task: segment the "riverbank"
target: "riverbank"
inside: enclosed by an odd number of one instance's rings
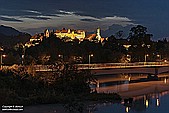
[[[115,101],[119,101],[122,99],[121,98],[117,93],[107,94],[102,93],[98,94],[97,92],[91,92],[91,88],[89,87],[90,83],[95,81],[95,80],[91,74],[87,71],[79,71],[75,70],[72,66],[68,67],[68,66],[64,69],[66,70],[58,71],[59,72],[52,74],[54,75],[45,75],[47,74],[33,76],[29,74],[22,72],[18,69],[19,70],[4,70],[0,72],[0,99],[1,97],[0,104],[3,105],[22,105],[28,107],[31,105],[36,106],[36,105],[55,104],[62,104],[64,108],[65,109],[71,112],[80,112],[85,111],[87,107],[84,103],[93,101],[100,102],[105,102],[109,101],[111,102]]]
[[[24,106],[23,111],[21,112],[26,113],[71,113],[69,112],[76,113],[84,113],[88,111],[96,109],[93,107],[99,103],[108,103],[106,102],[120,103],[121,101],[121,97],[117,94],[115,93],[111,94],[99,93],[101,94],[96,93],[92,93],[88,95],[84,95],[83,97],[78,97],[71,95],[70,94],[68,99],[68,97],[62,97],[65,99],[61,100],[57,100],[60,102],[49,103],[51,102],[45,103],[38,103],[34,104],[32,103],[33,101],[30,99],[26,99],[32,104],[28,104],[28,102],[24,101],[25,98],[22,98],[23,100],[17,100],[17,98],[16,97],[14,102],[13,98],[8,97],[8,101],[10,102],[4,103],[0,106],[5,105],[19,106],[18,105]],[[11,102],[12,100],[13,102],[13,104],[7,104]],[[6,97],[1,97],[4,98]],[[55,97],[50,97],[53,98]],[[36,101],[38,100],[33,100]],[[8,112],[11,113],[13,112]],[[62,99],[61,97],[60,99]],[[47,99],[46,101],[48,101]],[[19,111],[18,113],[20,113]]]

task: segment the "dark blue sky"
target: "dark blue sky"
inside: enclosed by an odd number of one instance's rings
[[[38,32],[42,32],[45,28],[54,29],[60,29],[64,27],[69,28],[79,29],[83,29],[87,31],[94,31],[99,26],[102,30],[106,30],[106,33],[110,34],[119,31],[119,24],[121,27],[121,29],[126,28],[129,26],[140,24],[148,28],[148,32],[153,34],[155,39],[169,37],[169,1],[167,0],[108,0],[36,0],[0,0],[0,24],[2,24],[14,27],[19,30],[28,32],[32,34]],[[111,31],[110,28],[113,28],[114,31]],[[118,30],[116,28],[118,24]]]

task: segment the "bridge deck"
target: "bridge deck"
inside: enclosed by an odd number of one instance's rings
[[[135,63],[106,63],[92,64],[77,64],[75,65],[79,68],[77,69],[105,69],[120,68],[133,68],[148,67],[163,67],[167,66],[165,67],[169,66],[169,64],[164,62],[137,62]]]
[[[156,73],[156,69],[159,68],[158,71],[158,73],[165,72],[169,70],[169,63],[161,62],[137,62],[135,63],[106,63],[90,64],[74,64],[79,70],[82,69],[89,69],[95,74],[110,74],[127,73]],[[33,70],[37,72],[50,72],[59,70],[64,68],[64,65],[60,66],[48,65],[34,65]],[[9,68],[9,66],[3,66],[3,68]],[[23,66],[28,68],[30,66]]]

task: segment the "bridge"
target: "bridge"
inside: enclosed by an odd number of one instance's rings
[[[77,64],[78,69],[82,69],[82,70],[84,69],[91,70],[91,72],[95,75],[101,75],[112,74],[129,73],[140,73],[153,74],[158,75],[159,73],[168,72],[169,70],[169,63],[161,62],[137,62],[133,63],[108,63],[92,64]]]
[[[100,75],[105,75],[122,74],[133,74],[131,73],[137,74],[135,73],[142,74],[147,74],[147,78],[149,78],[151,80],[158,80],[159,75],[160,73],[169,72],[169,63],[163,62],[136,62],[134,63],[110,63],[94,64],[77,64],[78,69],[85,70],[90,70],[92,74],[99,76]],[[113,79],[108,79],[106,80],[102,80],[104,81],[97,80],[96,85],[97,89],[98,88],[100,87],[100,83],[105,82],[105,81],[109,82]],[[128,80],[132,79],[130,78],[132,77],[128,77]]]
[[[140,73],[153,74],[158,75],[159,73],[168,72],[169,70],[169,63],[161,62],[136,62],[134,63],[105,63],[89,64],[74,64],[74,66],[76,66],[78,70],[89,70],[93,73],[91,74],[98,75],[115,74],[126,73]],[[35,65],[34,68],[36,72],[43,71],[55,71],[59,69],[57,68],[64,68],[63,65],[59,66],[49,65]]]
[[[122,74],[129,73],[129,74],[133,73],[152,74],[157,75],[161,73],[168,72],[169,70],[169,63],[163,62],[137,62],[133,63],[106,63],[88,64],[74,64],[75,68],[76,66],[78,70],[90,70],[92,74],[97,75],[103,75]],[[35,72],[51,72],[59,70],[57,69],[61,70],[65,67],[64,66],[63,64],[59,65],[35,65],[32,67]],[[3,66],[3,68],[9,68],[12,66]],[[25,66],[23,67],[27,68],[30,66]]]

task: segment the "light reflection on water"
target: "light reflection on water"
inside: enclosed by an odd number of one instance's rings
[[[99,92],[111,93],[114,92],[121,94],[123,101],[120,103],[106,103],[98,104],[96,105],[94,110],[89,112],[90,113],[127,113],[125,112],[134,113],[141,113],[139,112],[146,113],[169,113],[169,78],[168,80],[169,74],[160,74],[158,80],[153,80],[147,79],[147,75],[140,74],[135,75],[123,75],[125,76],[119,75],[118,77],[108,76],[97,77],[98,81],[99,81],[99,85],[97,84],[98,87],[95,89]]]

